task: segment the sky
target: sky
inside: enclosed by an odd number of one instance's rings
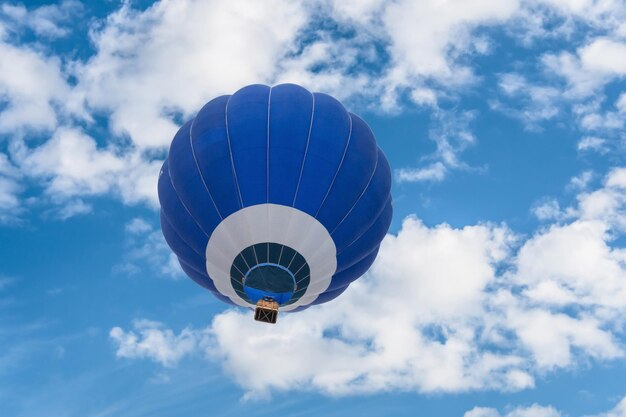
[[[0,3],[0,416],[124,417],[313,415],[507,417],[625,417],[626,408],[626,3],[622,0],[236,0],[190,0]],[[159,231],[156,180],[175,130],[212,98],[254,83],[273,85],[289,81],[334,96],[368,122],[392,166],[394,218],[372,269],[335,301],[295,314],[282,314],[274,327],[253,322],[250,311],[228,307],[184,276]]]

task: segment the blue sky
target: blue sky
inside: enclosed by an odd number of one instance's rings
[[[3,2],[0,6],[0,412],[1,416],[97,416],[364,415],[492,417],[626,416],[626,157],[626,4],[620,0],[336,1],[243,1],[70,2]],[[250,312],[228,308],[182,274],[158,229],[157,174],[174,132],[208,100],[251,83],[274,84],[291,81],[333,95],[370,124],[393,169],[394,220],[375,264],[362,279],[334,302],[281,318],[276,326],[262,326],[252,321]],[[376,315],[362,306],[379,305]]]

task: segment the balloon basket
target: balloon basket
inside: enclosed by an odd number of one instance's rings
[[[265,297],[257,302],[254,317],[256,321],[275,324],[277,320],[278,312],[278,303],[271,298]]]

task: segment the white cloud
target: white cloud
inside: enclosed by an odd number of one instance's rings
[[[30,10],[21,4],[3,4],[0,9],[1,13],[18,26],[27,27],[31,29],[38,35],[54,38],[61,37],[68,35],[69,31],[65,26],[69,20],[81,11],[83,6],[80,2],[73,0],[65,0],[57,5],[46,5]]]
[[[441,181],[444,179],[447,172],[446,166],[440,162],[436,162],[424,168],[401,169],[396,171],[396,176],[399,182],[404,182],[435,181],[433,182]]]
[[[505,94],[509,95],[513,95],[525,89],[528,85],[527,81],[521,74],[514,73],[501,74],[498,84]]]
[[[626,44],[604,37],[597,37],[578,49],[575,55],[567,51],[557,55],[551,54],[546,54],[543,59],[545,65],[553,72],[562,76],[567,80],[569,88],[567,94],[575,98],[584,98],[589,96],[609,82],[626,74],[626,50]]]
[[[424,88],[416,87],[411,92],[411,97],[412,101],[419,105],[428,105],[436,108],[437,102],[437,96],[435,90],[428,88]]]
[[[489,225],[454,229],[444,224],[431,230],[416,219],[408,218],[397,237],[389,236],[384,243],[379,260],[369,277],[359,281],[336,303],[332,303],[292,315],[284,314],[276,327],[269,329],[251,320],[250,313],[231,310],[217,316],[207,330],[215,341],[208,354],[222,363],[226,371],[253,396],[266,395],[272,390],[315,389],[333,395],[390,390],[449,391],[505,387],[515,390],[532,386],[533,380],[526,372],[523,358],[512,352],[502,353],[480,349],[482,336],[477,326],[484,312],[485,288],[495,281],[494,265],[506,256],[511,236],[506,229]]]
[[[499,412],[495,409],[486,407],[474,407],[474,408],[464,413],[463,417],[500,417],[500,416]]]
[[[108,113],[113,130],[117,134],[127,134],[139,148],[162,147],[168,145],[177,128],[171,116],[171,112],[180,112],[187,118],[210,99],[221,94],[230,94],[245,84],[271,81],[281,58],[295,47],[296,35],[306,22],[307,15],[301,3],[274,0],[262,4],[256,1],[230,2],[185,0],[176,2],[164,1],[155,4],[144,11],[135,10],[127,3],[109,17],[103,27],[91,32],[97,53],[86,62],[76,65],[75,72],[79,80],[77,91],[91,109]]]
[[[540,58],[541,72],[532,75],[530,80],[516,72],[501,74],[499,86],[505,97],[490,99],[490,109],[502,112],[510,117],[522,120],[528,129],[535,130],[544,122],[565,115],[574,118],[578,129],[584,133],[584,137],[578,144],[578,150],[594,150],[605,154],[612,140],[621,140],[621,134],[626,120],[620,110],[621,103],[618,98],[612,107],[607,105],[606,90],[621,81],[626,75],[626,42],[604,35],[586,36],[583,44],[572,50],[567,49],[559,52],[545,52]],[[596,17],[602,16],[600,27],[606,30],[610,17],[600,12]],[[626,7],[611,4],[612,8],[626,16]],[[527,70],[529,62],[525,62],[521,67]]]
[[[531,301],[555,308],[576,307],[582,316],[594,317],[601,313],[600,319],[605,320],[618,318],[621,312],[626,309],[626,303],[624,303],[626,274],[623,264],[625,253],[624,249],[611,247],[607,226],[600,221],[586,220],[577,220],[570,224],[552,227],[529,240],[520,251],[517,264],[518,269],[515,279],[526,288],[524,293]],[[610,356],[619,352],[611,346],[609,333],[602,337],[606,342],[604,351]],[[601,321],[595,326],[601,331]],[[587,323],[593,325],[591,318]]]
[[[422,163],[420,167],[399,169],[395,172],[398,182],[421,182],[425,181],[438,182],[443,180],[450,170],[456,169],[467,170],[475,169],[468,166],[460,160],[459,155],[467,148],[475,143],[476,139],[469,127],[475,116],[474,112],[467,111],[459,113],[454,111],[447,111],[436,109],[432,118],[432,127],[429,132],[429,139],[436,143],[436,151],[432,154],[422,158],[422,160],[435,160],[435,162]]]
[[[368,102],[381,103],[383,109],[395,109],[399,92],[410,89],[413,100],[418,104],[435,106],[439,89],[450,91],[456,86],[470,82],[474,79],[469,67],[455,62],[466,53],[486,53],[485,40],[475,43],[470,34],[474,27],[501,23],[516,10],[517,1],[485,2],[465,8],[463,1],[443,6],[428,1],[417,9],[409,2],[393,3],[378,1],[357,4],[332,2],[330,6],[335,15],[324,6],[314,9],[354,29],[358,35],[344,38],[320,30],[313,41],[299,49],[300,36],[315,14],[305,4],[278,1],[272,6],[251,4],[199,2],[190,0],[176,3],[162,1],[145,11],[134,10],[128,4],[110,17],[104,26],[92,34],[98,53],[87,62],[76,64],[75,73],[79,81],[76,93],[92,109],[109,113],[112,127],[116,134],[127,134],[139,148],[161,147],[169,143],[176,128],[170,113],[179,111],[186,118],[212,96],[232,92],[240,86],[252,82],[280,82],[291,81],[335,94],[340,98],[366,96]],[[380,63],[381,57],[372,45],[387,43],[387,39],[392,39],[388,49],[393,59],[375,74],[359,65],[360,62]],[[369,23],[374,15],[380,16],[385,30],[371,30]],[[440,149],[457,139],[436,140],[440,156],[448,151]],[[415,87],[420,79],[437,82],[436,90],[427,86]],[[458,138],[473,138],[469,131],[464,131]],[[439,169],[434,177],[443,177],[444,171]],[[448,157],[446,166],[456,167]],[[182,29],[177,23],[181,21],[187,22]]]
[[[147,202],[156,206],[157,202],[155,185],[162,160],[149,161],[136,151],[121,152],[113,145],[100,149],[95,140],[77,128],[58,128],[49,141],[31,150],[23,142],[13,142],[13,154],[23,173],[35,178],[43,180],[48,194],[62,201],[78,196],[87,196],[117,193],[125,203]]]
[[[70,201],[66,203],[57,211],[56,215],[59,219],[64,220],[78,215],[82,215],[86,214],[91,213],[93,209],[92,205],[87,203],[80,199],[76,199]]]
[[[590,131],[618,131],[623,128],[626,119],[620,114],[616,112],[596,110],[582,115],[580,120],[580,124],[583,129]]]
[[[475,407],[464,414],[464,417],[560,417],[565,415],[552,406],[542,406],[538,404],[532,404],[531,406],[525,407],[523,406],[515,407],[505,414],[501,414],[497,409],[488,407]],[[587,417],[626,417],[626,397],[624,397],[614,408],[608,411],[597,414],[584,416]]]
[[[547,85],[536,85],[530,82],[523,76],[517,73],[506,73],[500,75],[498,85],[508,100],[514,100],[512,104],[505,104],[501,101],[496,99],[492,100],[490,106],[493,110],[499,111],[511,117],[521,120],[529,130],[536,130],[539,124],[544,121],[553,119],[558,116],[561,111],[561,97],[562,93],[555,87]]]
[[[594,136],[585,136],[578,142],[577,149],[580,151],[586,151],[591,150],[596,151],[601,153],[606,151],[606,140],[602,138]]]
[[[535,206],[532,210],[532,212],[538,219],[543,221],[550,220],[552,221],[561,219],[563,217],[563,213],[557,200],[555,199],[548,199]]]
[[[626,44],[605,38],[597,38],[591,43],[581,48],[578,52],[582,66],[590,71],[603,75],[616,76],[622,76],[626,75]]]
[[[24,47],[16,47],[4,42],[0,39],[0,100],[7,102],[6,108],[0,108],[0,134],[13,134],[21,129],[50,130],[57,126],[57,113],[56,109],[68,95],[69,89],[61,70],[60,60],[54,57],[49,57],[37,51]]]
[[[587,189],[589,185],[594,178],[594,172],[591,170],[585,170],[579,175],[571,178],[567,186],[568,189],[576,190],[579,191]]]
[[[365,2],[293,2],[277,0],[261,5],[254,1],[234,2],[185,0],[157,2],[143,11],[126,2],[105,20],[93,22],[90,33],[94,54],[85,60],[54,56],[40,43],[13,45],[8,36],[26,25],[41,36],[65,36],[69,27],[64,26],[81,8],[74,0],[33,9],[7,4],[2,6],[4,18],[0,33],[0,66],[0,93],[7,105],[0,112],[0,134],[23,136],[22,130],[61,131],[88,129],[103,115],[113,136],[93,146],[81,141],[82,157],[96,165],[82,174],[50,168],[37,176],[46,182],[48,193],[60,193],[60,200],[113,192],[126,203],[157,202],[152,181],[160,163],[145,155],[165,149],[181,121],[189,117],[213,96],[232,92],[243,85],[254,82],[298,82],[310,88],[329,92],[349,102],[380,111],[397,111],[410,101],[433,112],[431,139],[437,143],[437,151],[426,160],[398,172],[398,178],[408,181],[441,181],[453,169],[467,169],[459,155],[476,140],[467,123],[474,113],[465,109],[443,110],[480,80],[473,63],[476,56],[496,51],[493,40],[479,29],[511,24],[535,15],[544,25],[554,21],[554,14],[584,21],[587,26],[612,28],[624,13],[620,2],[504,1],[483,0],[470,4],[464,1],[424,2],[369,0]],[[604,58],[603,53],[620,52],[621,42],[608,35],[590,40],[578,50],[546,55],[543,62],[570,82],[570,91],[588,91],[624,73],[619,56]],[[500,84],[506,97],[528,104],[525,110],[513,112],[513,107],[494,101],[495,106],[532,124],[552,119],[561,114],[562,99],[556,87],[532,83],[511,72],[503,74]],[[592,109],[580,115],[581,125],[590,130],[610,126],[617,131],[622,125],[617,113],[605,116]],[[49,151],[56,146],[66,153],[58,132],[40,150]],[[319,27],[320,20],[334,22],[340,30]],[[32,173],[37,170],[31,165],[22,168]],[[126,175],[119,174],[121,162]]]
[[[550,406],[541,406],[537,404],[534,404],[528,407],[518,407],[503,415],[493,408],[481,407],[476,407],[464,414],[464,417],[561,417],[562,414],[557,410]]]
[[[589,221],[600,221],[608,230],[613,229],[620,232],[626,231],[626,168],[615,168],[608,173],[604,180],[604,186],[592,192],[581,193],[578,197],[578,206],[579,216],[583,219]]]
[[[601,188],[580,193],[577,206],[567,208],[571,220],[540,229],[524,241],[504,226],[489,224],[453,228],[444,224],[429,228],[412,216],[406,219],[397,235],[388,235],[383,242],[377,261],[365,277],[357,281],[336,301],[295,314],[282,314],[276,327],[262,326],[252,320],[250,312],[230,310],[216,316],[210,326],[203,330],[213,341],[205,351],[252,396],[265,396],[274,391],[297,390],[317,390],[332,396],[395,390],[426,392],[459,392],[484,389],[519,390],[534,386],[536,376],[549,371],[574,368],[583,360],[608,361],[624,356],[622,318],[626,309],[626,249],[612,245],[613,236],[623,231],[624,208],[626,204],[626,169],[614,169],[606,177]],[[546,408],[512,411],[511,416],[556,415]]]
[[[195,351],[203,344],[202,337],[202,332],[194,331],[190,329],[185,329],[178,335],[174,335],[172,331],[167,329],[162,329],[158,323],[146,320],[138,320],[133,323],[134,331],[125,332],[121,328],[117,327],[112,328],[110,332],[110,337],[117,343],[117,356],[123,358],[149,358],[154,360],[165,366],[172,366],[178,362],[181,358]]]
[[[626,16],[626,4],[618,0],[595,1],[591,0],[534,0],[526,3],[520,14],[528,29],[528,33],[522,32],[521,37],[529,42],[555,37],[568,40],[568,45],[558,52],[546,50],[539,56],[543,71],[533,74],[531,80],[522,79],[514,93],[522,100],[522,111],[519,111],[519,102],[505,107],[495,99],[496,107],[512,117],[525,119],[530,127],[537,127],[539,123],[569,111],[577,120],[579,128],[584,132],[596,132],[585,136],[589,138],[597,138],[599,134],[605,136],[604,141],[619,137],[619,131],[623,129],[624,119],[603,105],[605,98],[604,91],[607,87],[620,80],[626,75],[626,45],[619,34]],[[606,147],[597,140],[589,141],[584,140],[579,143],[579,150],[591,149],[604,152]],[[527,70],[534,67],[536,63],[518,61],[517,65]],[[546,89],[543,94],[533,97],[533,90],[537,92]],[[558,82],[559,78],[565,83],[561,88]],[[587,36],[579,36],[582,32]]]
[[[152,226],[144,220],[140,218],[135,218],[125,225],[126,231],[132,234],[139,234],[146,233],[152,231]]]
[[[508,19],[517,10],[518,2],[514,0],[501,1],[497,2],[482,0],[471,4],[461,1],[452,1],[444,3],[432,1],[418,3],[407,1],[402,1],[390,4],[385,11],[383,19],[391,41],[390,47],[394,68],[389,77],[399,85],[409,83],[413,77],[430,77],[438,82],[456,85],[464,84],[473,81],[472,70],[454,61],[461,54],[467,53],[470,48],[470,33],[473,28],[483,25],[495,25]]]
[[[566,368],[575,364],[574,355],[575,350],[584,352],[586,356],[598,359],[614,359],[622,356],[622,352],[611,332],[602,329],[603,323],[593,318],[576,318],[563,313],[555,313],[547,309],[533,308],[526,306],[513,306],[501,304],[506,316],[507,326],[514,331],[518,338],[518,343],[532,353],[532,357],[538,370],[561,368]],[[544,294],[534,289],[542,290],[538,285],[525,293],[532,301],[542,301],[548,304],[557,305],[562,301],[549,292],[549,297],[541,298]],[[508,299],[506,303],[519,304],[518,300]],[[574,299],[569,305],[576,304]]]

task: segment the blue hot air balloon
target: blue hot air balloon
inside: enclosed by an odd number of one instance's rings
[[[206,104],[193,119],[182,126],[175,136],[161,171],[158,186],[163,234],[187,275],[224,302],[246,307],[269,306],[275,311],[296,311],[334,299],[371,266],[392,219],[390,168],[369,127],[362,119],[346,110],[339,101],[326,94],[314,93],[292,83],[275,86],[249,85],[230,95],[217,97]]]

